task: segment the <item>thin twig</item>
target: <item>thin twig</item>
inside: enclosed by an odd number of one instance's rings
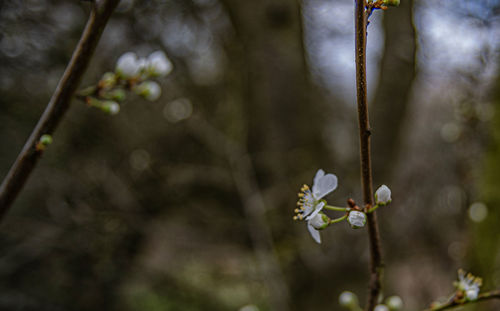
[[[78,87],[80,81],[91,59],[104,28],[109,18],[119,2],[119,0],[103,0],[99,1],[94,1],[88,21],[78,44],[66,69],[44,112],[7,175],[2,183],[0,187],[0,221],[1,221],[21,190],[34,168],[42,153],[36,146],[41,136],[45,134],[52,134],[55,130],[68,108],[71,100]]]
[[[373,205],[373,199],[372,195],[373,191],[370,151],[370,131],[367,100],[366,61],[367,17],[365,9],[366,4],[364,0],[357,0],[355,12],[356,60],[356,82],[357,96],[358,116],[360,140],[360,155],[363,198],[366,207],[369,208]],[[377,303],[381,290],[381,280],[383,267],[382,258],[381,245],[377,221],[376,212],[367,214],[368,230],[370,246],[371,261],[370,270],[369,297],[366,306],[366,311],[372,311]]]
[[[493,299],[500,299],[500,290],[495,290],[491,291],[480,294],[476,300],[472,301],[461,302],[455,299],[452,299],[448,302],[441,305],[424,310],[425,311],[440,311],[470,304],[482,301]]]

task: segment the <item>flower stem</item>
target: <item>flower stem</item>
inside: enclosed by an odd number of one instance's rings
[[[355,38],[356,82],[358,114],[360,145],[360,156],[363,197],[365,205],[373,206],[373,199],[372,195],[373,191],[370,151],[370,137],[371,133],[369,123],[367,100],[366,59],[367,15],[365,8],[365,0],[356,0],[355,15]],[[371,257],[370,274],[369,295],[366,307],[366,311],[372,311],[377,303],[381,290],[382,284],[381,280],[383,267],[381,246],[376,213],[371,213],[367,215],[368,231]]]
[[[340,222],[346,219],[347,217],[347,215],[343,215],[345,216],[335,219],[331,219],[329,223],[330,224],[332,224]]]
[[[329,205],[325,205],[324,208],[330,210],[335,211],[339,211],[343,212],[347,211],[347,208],[343,207],[338,207]]]
[[[376,205],[367,211],[366,214],[369,214],[373,212],[381,206],[381,205],[376,204]]]

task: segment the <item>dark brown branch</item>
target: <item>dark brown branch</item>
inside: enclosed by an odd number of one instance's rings
[[[0,222],[21,190],[36,164],[42,153],[36,146],[41,136],[45,134],[52,134],[69,107],[70,102],[89,63],[106,24],[109,18],[119,2],[119,0],[102,0],[93,2],[89,19],[78,44],[67,67],[52,96],[44,112],[7,175],[0,187]]]
[[[360,152],[361,172],[363,199],[366,207],[370,208],[373,204],[372,192],[373,193],[370,151],[370,130],[367,101],[366,62],[366,37],[367,18],[364,0],[356,0],[355,19],[355,28],[356,44],[355,46],[357,103],[358,109],[358,116],[360,139]],[[377,303],[381,290],[381,279],[383,267],[380,240],[376,212],[367,214],[368,229],[371,259],[370,274],[369,295],[366,307],[366,311],[372,311]]]
[[[492,291],[486,292],[479,295],[477,300],[464,302],[460,302],[459,300],[453,299],[452,299],[448,302],[438,306],[427,309],[424,311],[440,311],[457,307],[482,301],[493,299],[500,299],[500,290],[494,290]]]

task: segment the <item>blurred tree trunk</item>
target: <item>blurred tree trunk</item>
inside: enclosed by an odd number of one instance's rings
[[[476,273],[484,278],[485,283],[483,288],[490,289],[500,286],[500,274],[498,268],[500,264],[500,228],[498,224],[500,217],[500,114],[500,69],[497,74],[497,80],[493,98],[495,113],[490,125],[489,140],[483,163],[482,178],[479,188],[479,194],[488,209],[488,213],[486,219],[477,225],[473,229],[471,244],[471,248],[468,253],[470,260],[472,272]],[[493,310],[494,306],[490,309]]]
[[[267,197],[267,207],[280,210],[289,209],[290,221],[273,221],[268,210],[247,211],[247,220],[256,255],[266,262],[261,262],[264,274],[264,280],[270,291],[270,305],[272,310],[281,311],[290,310],[289,284],[281,274],[281,268],[274,254],[274,244],[270,228],[277,230],[283,229],[286,224],[291,223],[292,209],[290,191],[287,184],[291,177],[308,170],[311,164],[317,162],[321,155],[321,122],[317,122],[321,113],[320,102],[311,98],[313,93],[308,77],[303,41],[302,16],[299,2],[290,0],[250,1],[224,0],[223,2],[228,12],[236,32],[236,44],[232,43],[229,48],[230,67],[241,71],[231,70],[228,83],[232,84],[233,96],[232,100],[240,103],[242,116],[240,122],[234,119],[232,129],[239,128],[239,138],[234,132],[228,133],[244,145],[249,156],[247,166],[256,172],[255,189],[272,189],[274,196]],[[299,163],[293,155],[299,151],[303,161]],[[284,212],[278,212],[281,220]],[[252,193],[247,193],[246,197],[252,197]]]
[[[250,1],[224,0],[242,48],[242,62],[246,72],[242,72],[244,83],[243,88],[244,112],[249,120],[248,129],[248,149],[251,154],[265,153],[265,160],[257,163],[258,175],[271,173],[271,181],[282,179],[285,174],[283,162],[291,149],[300,148],[307,152],[316,149],[318,156],[321,150],[317,151],[320,125],[314,120],[318,115],[316,102],[311,99],[312,90],[309,82],[304,50],[301,11],[299,2],[294,0]]]
[[[408,1],[402,1],[400,7],[384,12],[384,19],[385,47],[381,65],[378,85],[372,106],[373,120],[372,125],[374,134],[372,142],[374,179],[375,185],[388,182],[391,177],[393,164],[397,158],[401,137],[412,85],[416,73],[415,66],[416,42],[416,35],[413,23],[413,0]]]

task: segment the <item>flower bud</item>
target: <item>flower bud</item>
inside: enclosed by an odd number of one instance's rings
[[[386,305],[382,304],[378,304],[380,305],[375,306],[374,311],[389,311],[389,309]]]
[[[345,291],[341,293],[339,297],[339,302],[340,306],[347,308],[352,308],[358,306],[358,300],[357,295],[349,291]]]
[[[379,187],[375,193],[375,198],[376,204],[381,205],[386,205],[391,202],[391,190],[385,185],[383,185]]]
[[[400,2],[400,0],[383,0],[383,5],[387,6],[391,6],[395,7],[399,6]]]
[[[119,102],[123,101],[126,97],[126,94],[124,90],[122,89],[116,89],[112,91],[108,94],[108,95],[111,99]]]
[[[124,78],[132,78],[138,76],[142,68],[141,63],[136,54],[132,52],[128,52],[119,57],[116,66],[116,73]]]
[[[145,81],[140,84],[134,88],[134,90],[138,95],[142,96],[146,99],[151,101],[155,101],[156,100],[160,97],[161,93],[161,88],[158,83],[157,83],[153,81]]]
[[[120,110],[120,105],[117,103],[113,101],[103,101],[101,107],[100,107],[103,111],[112,115],[116,115]]]
[[[45,134],[41,136],[38,142],[35,147],[36,151],[38,151],[40,152],[45,150],[47,146],[51,144],[52,143],[52,139],[51,135]]]
[[[355,229],[364,227],[364,226],[366,222],[366,216],[363,212],[357,211],[352,211],[349,213],[348,220],[349,224],[350,222],[351,227]]]
[[[386,305],[388,306],[391,311],[396,311],[401,310],[403,306],[403,302],[401,298],[398,296],[391,296],[386,299]]]
[[[110,72],[106,72],[102,77],[100,81],[99,80],[99,85],[100,87],[105,89],[109,89],[115,86],[117,79],[116,81],[116,76],[114,73]]]
[[[165,76],[171,72],[173,68],[172,64],[163,51],[156,51],[149,55],[147,62],[147,70],[151,76],[157,76],[161,77]]]
[[[45,134],[41,136],[39,142],[45,146],[47,146],[51,144],[52,142],[52,136],[47,134]]]
[[[326,215],[322,213],[319,213],[317,214],[309,220],[309,222],[315,229],[319,230],[323,229],[327,227],[329,223],[329,217]]]

